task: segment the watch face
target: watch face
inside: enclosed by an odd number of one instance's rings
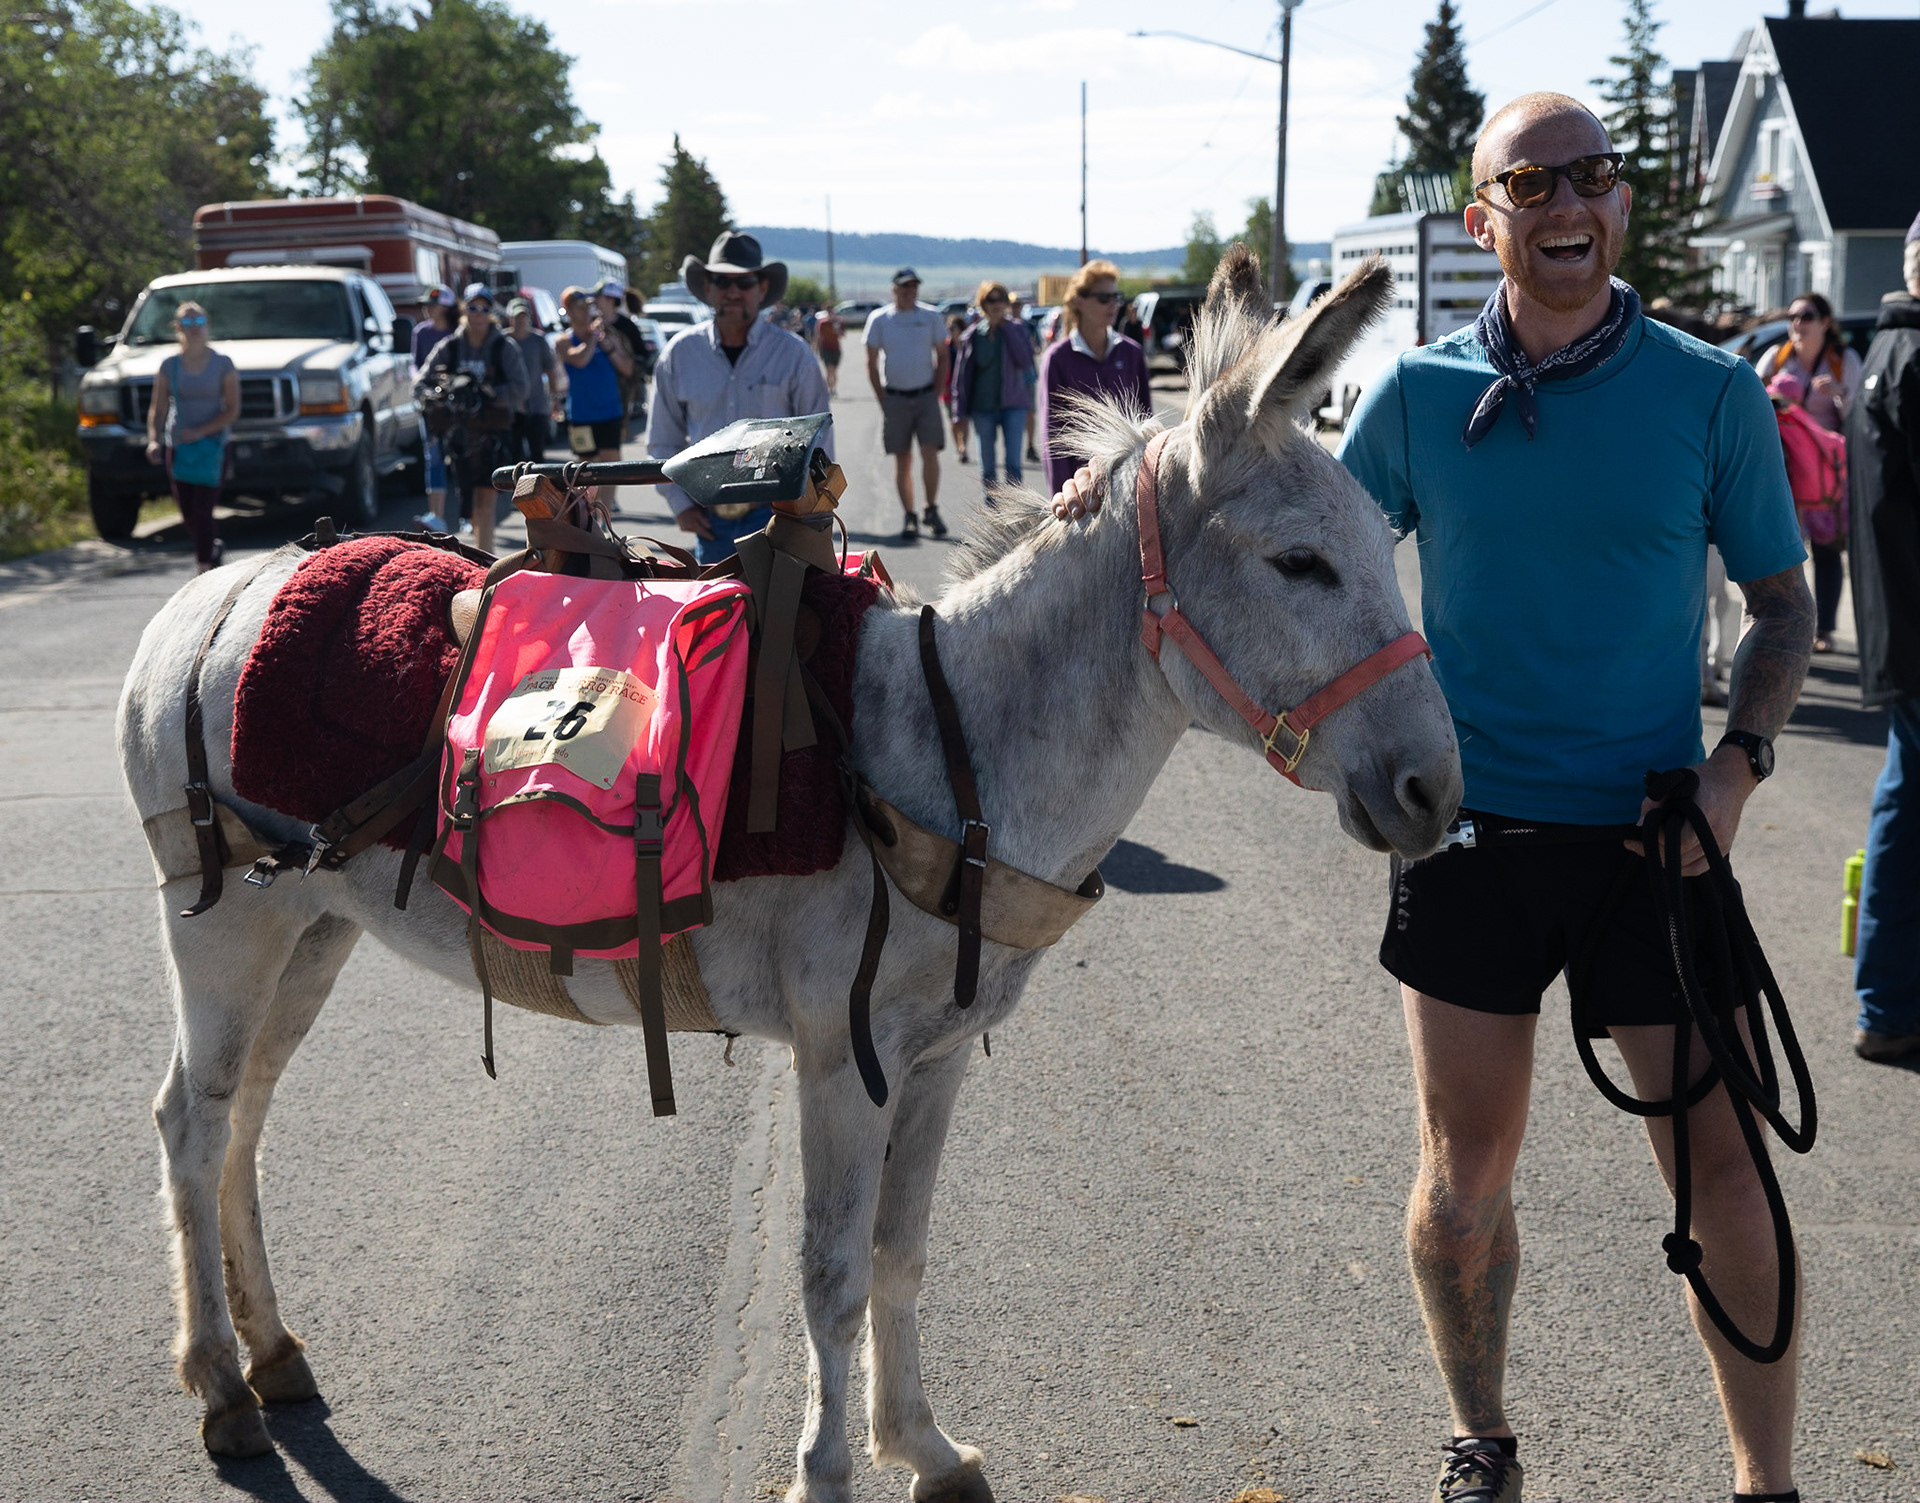
[[[1771,777],[1775,768],[1775,755],[1772,743],[1766,740],[1760,740],[1753,754],[1754,760],[1761,777]]]

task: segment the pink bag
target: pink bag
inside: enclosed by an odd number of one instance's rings
[[[1847,462],[1845,438],[1820,426],[1802,408],[1790,406],[1776,410],[1790,487],[1803,528],[1810,540],[1823,545],[1833,544],[1846,530],[1845,508],[1847,492]]]
[[[498,581],[482,599],[474,646],[454,691],[439,785],[439,837],[432,878],[489,930],[514,949],[550,951],[553,974],[571,975],[573,955],[628,959],[680,932],[712,921],[710,877],[746,695],[749,591],[742,581],[597,580],[521,571]]]

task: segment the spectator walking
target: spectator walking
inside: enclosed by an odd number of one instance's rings
[[[831,309],[821,309],[815,321],[813,333],[814,345],[824,372],[825,387],[830,398],[837,395],[838,371],[842,354],[842,324]]]
[[[564,288],[561,301],[570,325],[555,339],[559,367],[566,380],[564,410],[569,448],[575,459],[585,461],[619,460],[627,419],[621,380],[634,364],[625,341],[608,326],[592,295],[579,285]],[[610,512],[617,510],[617,487],[602,486],[599,494]]]
[[[1034,411],[1038,378],[1038,362],[1040,354],[1048,345],[1049,340],[1029,317],[1029,311],[1023,298],[1018,295],[1011,295],[1009,303],[1009,325],[1025,335],[1034,358],[1025,375],[1028,388],[1027,408],[1030,413]],[[1027,462],[1038,465],[1042,462],[1036,447],[1036,423],[1029,421],[1025,427],[1025,455]]]
[[[601,325],[625,348],[630,363],[619,375],[623,425],[621,437],[623,443],[634,431],[645,432],[647,373],[645,359],[646,343],[638,326],[626,309],[627,290],[623,283],[609,278],[598,283],[593,294]]]
[[[1728,702],[1719,680],[1730,675],[1740,635],[1741,602],[1728,578],[1725,565],[1717,546],[1708,547],[1705,587],[1705,612],[1700,640],[1701,704],[1724,709]]]
[[[945,536],[948,530],[938,511],[939,453],[944,446],[944,425],[939,394],[946,386],[949,374],[945,324],[936,309],[917,300],[921,282],[912,267],[903,267],[892,277],[893,305],[874,310],[864,328],[867,373],[883,416],[883,448],[894,459],[896,488],[904,512],[901,541],[915,540],[919,530],[914,504],[912,448],[917,437],[921,451],[926,525],[935,537]]]
[[[1763,351],[1755,365],[1763,381],[1770,384],[1780,375],[1794,376],[1802,393],[1798,402],[1812,420],[1831,432],[1842,432],[1847,407],[1859,389],[1862,366],[1858,353],[1841,345],[1829,300],[1817,293],[1802,293],[1789,306],[1789,337]],[[1845,566],[1843,558],[1844,534],[1825,540],[1811,536],[1807,539],[1812,557],[1817,624],[1814,652],[1830,654]]]
[[[803,339],[758,317],[763,301],[778,301],[788,286],[786,263],[764,261],[761,247],[753,236],[727,230],[716,239],[705,262],[690,254],[682,263],[682,278],[691,292],[714,309],[714,317],[675,336],[656,365],[649,436],[650,456],[661,460],[743,418],[796,417],[826,412],[829,400],[820,365]],[[705,564],[733,557],[735,539],[765,528],[773,514],[765,503],[721,504],[707,511],[677,486],[662,487],[680,528],[697,535],[695,554]],[[832,436],[829,428],[822,445],[832,457]]]
[[[1886,295],[1846,425],[1854,530],[1850,555],[1863,703],[1887,707],[1890,724],[1886,761],[1874,789],[1858,912],[1855,983],[1859,1006],[1855,1051],[1868,1060],[1888,1061],[1920,1053],[1920,217],[1907,233],[1904,255],[1905,292]]]
[[[983,316],[968,329],[961,341],[953,377],[953,409],[956,422],[971,422],[979,439],[983,491],[989,495],[998,477],[996,441],[1002,446],[1007,480],[1016,486],[1023,482],[1022,443],[1031,389],[1026,375],[1033,367],[1033,346],[1022,328],[1010,319],[1011,297],[1004,283],[989,281],[981,283],[976,300]]]
[[[211,348],[208,313],[200,303],[186,300],[177,307],[172,324],[181,349],[165,359],[155,377],[147,424],[147,457],[150,463],[166,465],[171,493],[192,538],[198,570],[202,573],[218,565],[224,548],[218,540],[214,510],[220,496],[227,463],[227,442],[241,406],[237,370],[231,358]]]
[[[969,464],[968,440],[969,434],[968,425],[962,420],[953,417],[952,371],[957,362],[959,342],[964,338],[968,323],[965,317],[957,313],[947,317],[948,378],[941,391],[941,400],[948,417],[956,448],[958,463]]]
[[[510,446],[512,461],[543,462],[547,448],[558,360],[546,334],[532,327],[533,308],[525,298],[515,297],[508,304],[508,335],[520,352],[527,388],[514,418]]]
[[[462,517],[470,515],[477,548],[492,552],[497,497],[491,473],[507,461],[513,415],[522,405],[527,382],[519,348],[494,322],[494,296],[483,282],[466,286],[461,298],[462,316],[457,328],[434,346],[413,384],[416,401],[437,387],[443,388],[465,373],[479,389],[478,411],[464,414],[445,440],[452,488],[460,493]],[[448,515],[443,523],[435,517],[436,530],[454,531],[456,519]]]
[[[410,377],[417,380],[432,349],[452,332],[457,323],[457,297],[451,287],[437,284],[427,290],[423,303],[424,318],[412,329]],[[422,429],[424,479],[429,511],[416,519],[417,523],[438,529],[446,510],[447,473],[444,443],[440,437],[425,431],[424,423]]]
[[[1065,446],[1059,436],[1067,415],[1064,398],[1070,395],[1121,400],[1145,416],[1153,411],[1148,367],[1141,345],[1114,329],[1122,303],[1117,265],[1105,260],[1092,260],[1080,267],[1070,282],[1061,307],[1061,322],[1065,337],[1050,344],[1041,360],[1038,424],[1047,446],[1046,470],[1048,491],[1058,491],[1086,459]]]

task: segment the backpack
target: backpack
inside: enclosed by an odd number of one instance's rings
[[[1834,544],[1846,531],[1847,461],[1845,438],[1820,426],[1799,406],[1787,406],[1776,410],[1789,483],[1804,533],[1813,542],[1826,546]]]

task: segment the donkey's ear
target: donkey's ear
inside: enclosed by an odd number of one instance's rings
[[[1190,404],[1194,404],[1226,372],[1246,356],[1273,319],[1267,299],[1258,258],[1243,244],[1236,241],[1229,245],[1219,260],[1192,331],[1188,354]]]
[[[1325,390],[1353,343],[1387,310],[1393,294],[1393,278],[1385,260],[1371,257],[1329,293],[1314,302],[1300,317],[1289,321],[1263,339],[1242,368],[1248,379],[1236,392],[1248,433],[1268,451],[1278,450],[1295,436],[1295,420],[1304,404]]]

